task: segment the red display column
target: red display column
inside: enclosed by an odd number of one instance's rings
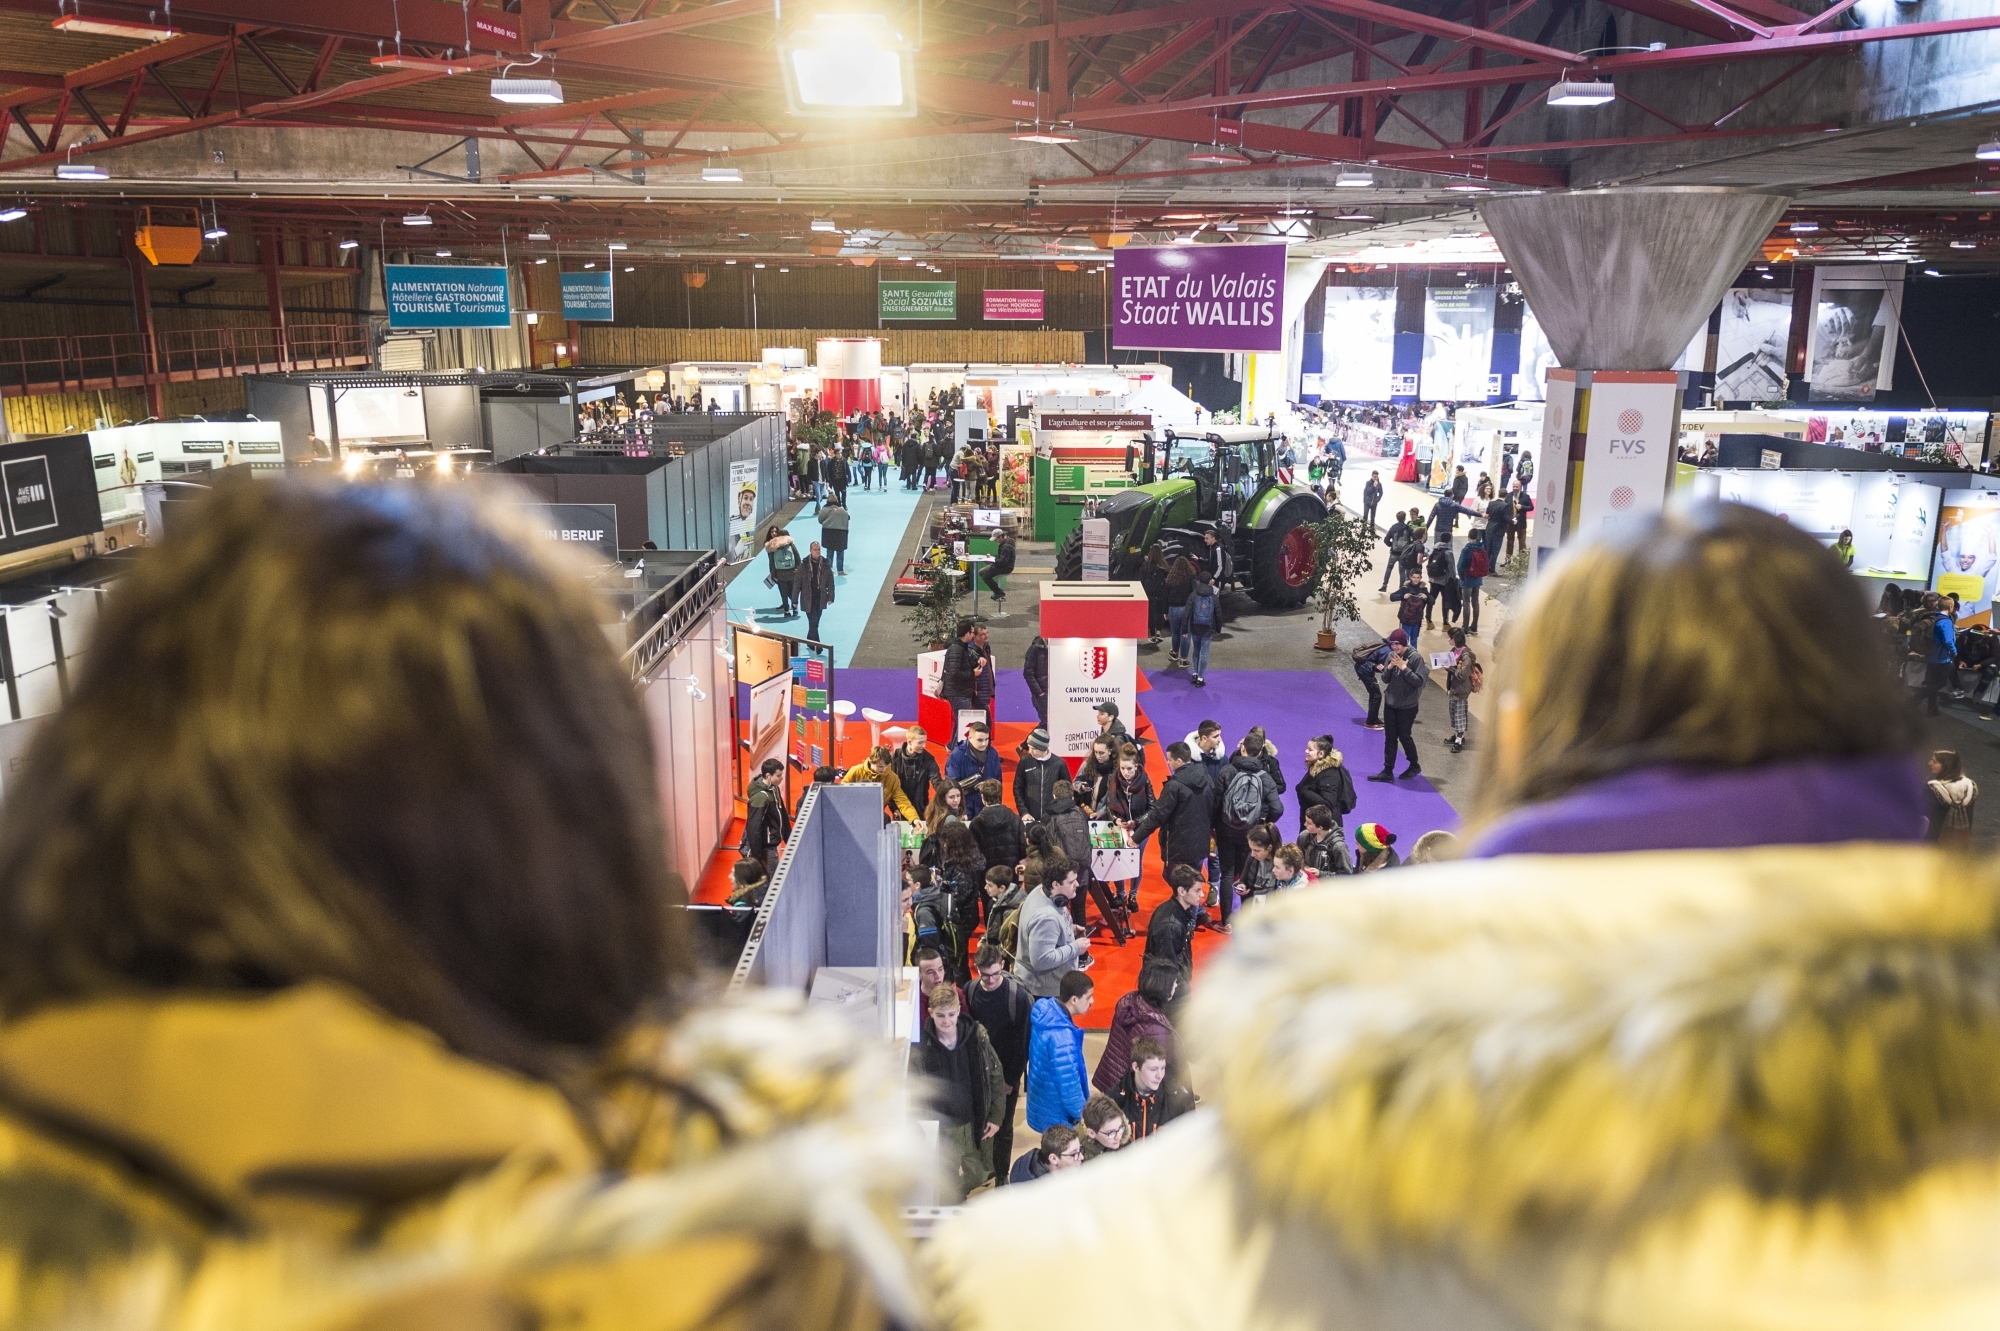
[[[1148,603],[1143,587],[1137,582],[1050,582],[1041,584],[1041,628],[1049,653],[1049,725],[1051,752],[1068,760],[1073,772],[1087,754],[1098,727],[1094,712],[1101,701],[1117,702],[1120,718],[1130,731],[1136,716],[1136,643],[1148,633]]]
[[[817,340],[816,354],[820,383],[821,409],[843,418],[859,411],[878,411],[881,406],[881,344],[879,339],[859,338],[826,338]]]

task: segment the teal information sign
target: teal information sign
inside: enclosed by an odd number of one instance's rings
[[[566,321],[587,322],[610,322],[613,318],[613,285],[611,272],[584,271],[561,273],[561,292],[563,316]]]
[[[384,272],[390,328],[504,328],[510,325],[510,309],[506,269],[499,267],[424,265],[385,265]]]

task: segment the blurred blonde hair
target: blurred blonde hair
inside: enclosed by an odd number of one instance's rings
[[[1911,719],[1855,579],[1817,540],[1773,515],[1737,504],[1704,503],[1671,509],[1623,536],[1580,543],[1540,577],[1510,635],[1499,681],[1495,742],[1486,746],[1470,825],[1479,827],[1518,807],[1549,800],[1604,777],[1644,767],[1742,768],[1795,759],[1915,752]]]

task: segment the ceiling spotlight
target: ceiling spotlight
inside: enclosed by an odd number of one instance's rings
[[[624,272],[629,273],[636,271],[635,266],[626,266],[623,270]]]
[[[1820,228],[1818,223],[1809,221],[1802,221],[1789,224],[1789,231],[1794,234],[1808,234],[1818,232]]]
[[[1446,185],[1446,189],[1453,192],[1490,192],[1490,186],[1482,183],[1470,181],[1460,181]]]
[[[913,256],[907,255],[898,255],[897,257],[900,262],[913,262]]]
[[[56,179],[72,181],[100,181],[108,179],[108,172],[103,167],[87,163],[65,162],[57,165],[54,172]]]
[[[1940,272],[1933,268],[1925,268],[1923,272],[1925,276],[1937,277],[1941,276]]]
[[[766,264],[762,262],[756,262],[753,266],[757,269],[762,269],[766,268]]]
[[[1375,183],[1374,177],[1370,173],[1363,171],[1343,171],[1337,174],[1334,184],[1338,187],[1353,188],[1371,188]]]
[[[781,266],[778,271],[782,273],[789,273],[789,267],[785,266]]]
[[[613,241],[608,243],[608,249],[612,251],[623,251],[628,249],[628,243],[621,241]]]
[[[435,251],[435,257],[444,258],[452,257],[452,252],[448,249],[440,249]]]
[[[527,239],[530,241],[538,241],[545,242],[551,239],[550,234],[545,230],[537,229],[528,233]]]
[[[730,258],[724,261],[726,266],[734,266],[738,264],[738,259]]]
[[[778,35],[779,60],[789,108],[795,114],[912,116],[916,115],[914,47],[882,14],[822,13]]]
[[[0,223],[9,222],[22,219],[28,214],[25,208],[13,207],[0,212]]]
[[[1350,211],[1336,214],[1334,220],[1349,221],[1371,221],[1376,219],[1372,215],[1361,212]]]
[[[1546,103],[1551,106],[1594,106],[1606,104],[1616,99],[1616,89],[1612,83],[1600,81],[1584,81],[1580,82],[1558,81],[1551,86],[1546,96]]]
[[[427,227],[433,225],[433,220],[425,213],[411,213],[403,216],[401,224],[411,227]]]
[[[51,26],[57,31],[70,34],[106,36],[140,41],[161,42],[180,35],[178,31],[170,26],[100,17],[88,18],[78,14],[64,16],[53,21]]]
[[[553,79],[521,79],[499,78],[490,81],[490,95],[495,100],[512,104],[547,105],[564,103],[564,95],[560,83]]]
[[[1172,243],[1179,244],[1194,244],[1197,240],[1198,233],[1188,233],[1184,234],[1177,234],[1172,237]]]
[[[1009,136],[1013,141],[1056,146],[1080,142],[1080,136],[1074,133],[1061,130],[1054,125],[1043,127],[1037,123],[1031,125],[1028,130],[1015,133]]]
[[[1216,223],[1215,228],[1218,232],[1233,233],[1239,231],[1239,224],[1234,221]]]
[[[338,243],[338,249],[345,251],[355,249],[359,247],[360,242],[353,239],[344,239]]]
[[[546,258],[538,258],[534,260],[534,264],[538,266],[545,265],[549,262]]]
[[[203,239],[212,241],[226,238],[229,232],[218,224],[204,230]]]
[[[737,167],[708,165],[704,167],[701,173],[701,178],[704,182],[715,183],[741,183],[743,179],[741,170]]]
[[[1980,145],[1975,154],[1978,160],[1994,161],[2000,159],[2000,140],[1986,142]]]
[[[595,261],[589,261],[584,263],[583,267],[586,269],[594,269],[596,265]]]
[[[833,232],[837,230],[835,222],[830,218],[813,218],[810,224],[810,229],[814,232]]]

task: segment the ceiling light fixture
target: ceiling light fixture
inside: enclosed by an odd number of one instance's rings
[[[203,233],[203,239],[212,241],[226,238],[229,232],[218,224],[205,229]]]
[[[595,261],[589,261],[584,263],[583,267],[586,269],[594,269],[596,265]]]
[[[24,218],[28,214],[25,208],[13,207],[0,212],[0,223],[10,222]]]
[[[1553,84],[1546,95],[1546,103],[1551,106],[1598,106],[1614,101],[1617,97],[1615,86],[1607,81],[1560,81]]]
[[[738,259],[730,258],[724,261],[726,266],[734,266],[738,264]]]
[[[528,105],[548,105],[563,104],[564,98],[562,86],[554,78],[538,79],[497,78],[490,81],[490,94],[493,99],[504,103]]]
[[[715,183],[741,183],[743,179],[741,169],[731,166],[716,166],[711,164],[704,167],[701,173],[701,178],[704,182]]]
[[[813,218],[810,224],[810,229],[814,232],[833,232],[837,230],[835,222],[830,218]]]
[[[1349,212],[1335,214],[1335,220],[1348,221],[1372,221],[1376,219],[1372,215],[1361,212]]]
[[[1251,160],[1247,156],[1239,151],[1216,144],[1211,144],[1188,154],[1186,160],[1194,163],[1218,165],[1230,165],[1243,164]]]
[[[1925,276],[1937,277],[1942,276],[1938,270],[1931,268],[1925,268],[1923,271]]]
[[[1013,141],[1054,146],[1059,146],[1080,142],[1080,136],[1072,132],[1066,132],[1053,125],[1045,127],[1034,121],[1026,131],[1018,130],[1010,136]]]
[[[1482,183],[1471,181],[1461,181],[1449,184],[1445,187],[1448,191],[1457,192],[1490,192],[1490,186]]]
[[[78,14],[62,16],[51,23],[56,31],[70,34],[114,37],[140,41],[161,42],[180,35],[178,30],[170,26],[100,17],[88,18]]]
[[[906,262],[913,262],[913,256],[907,255],[898,255],[897,257],[899,261]]]
[[[790,111],[796,115],[841,115],[912,116],[916,115],[914,48],[883,14],[821,13],[779,34],[778,47],[781,72]]]
[[[440,249],[435,252],[435,257],[444,258],[452,257],[452,252],[448,249]]]
[[[1371,173],[1363,171],[1341,171],[1336,177],[1334,183],[1336,187],[1349,188],[1369,188],[1374,186],[1375,180]]]
[[[1789,229],[1792,234],[1809,234],[1818,232],[1820,228],[1818,223],[1809,221],[1802,221],[1789,224]]]
[[[402,224],[409,227],[428,227],[433,225],[433,220],[425,213],[411,213],[403,216]]]
[[[78,163],[66,161],[57,165],[54,175],[57,179],[69,181],[101,181],[109,178],[108,173],[103,167],[88,163]]]
[[[527,239],[530,241],[536,241],[545,242],[551,239],[550,234],[545,230],[537,229],[528,233]]]
[[[631,266],[626,266],[623,270],[624,272],[629,273],[636,271],[635,267]]]
[[[1968,250],[1976,248],[1976,242],[1965,240],[1955,240],[1950,242],[1950,249]],[[12,220],[12,218],[21,215],[21,210],[9,210],[9,213],[0,213],[0,221]]]
[[[538,258],[533,261],[536,266],[546,265],[549,261],[545,258]]]
[[[619,241],[611,241],[608,245],[609,251],[623,251],[629,248],[627,242]]]
[[[2000,161],[2000,139],[1981,144],[1976,151],[1975,155],[1978,160],[1991,161]]]

